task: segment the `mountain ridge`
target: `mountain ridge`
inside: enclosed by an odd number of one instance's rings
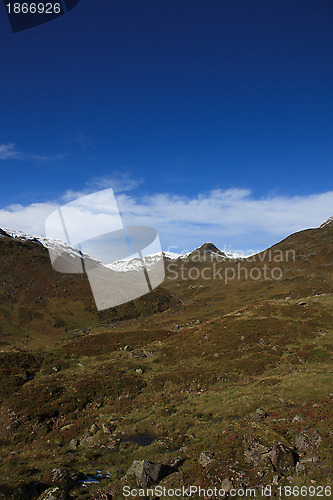
[[[205,257],[209,255],[217,255],[226,258],[240,258],[239,254],[234,254],[230,252],[222,252],[217,246],[211,242],[205,242],[200,246],[189,252],[183,254],[167,251],[163,251],[144,256],[145,264],[141,257],[129,257],[124,259],[120,259],[105,266],[114,271],[123,272],[137,270],[141,269],[144,265],[148,268],[156,263],[162,256],[167,259],[171,260],[192,258],[196,256]],[[7,237],[24,241],[31,241],[39,244],[56,254],[61,255],[65,252],[69,257],[74,258],[90,257],[94,259],[94,257],[83,253],[76,247],[68,244],[62,241],[40,236],[30,235],[21,231],[12,230],[0,228],[0,236]]]

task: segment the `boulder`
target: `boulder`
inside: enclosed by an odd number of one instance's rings
[[[126,476],[135,475],[136,479],[137,486],[143,488],[149,487],[151,485],[158,482],[161,478],[161,472],[162,464],[157,464],[146,460],[142,460],[138,461],[135,460],[127,471]]]
[[[294,466],[296,462],[296,455],[292,448],[282,435],[281,436],[265,425],[260,423],[253,423],[246,428],[244,436],[244,459],[247,464],[251,464],[255,467],[266,466],[271,466],[276,473],[281,474],[289,468]]]
[[[64,490],[60,487],[51,487],[46,490],[39,496],[37,500],[67,500],[68,496]]]
[[[233,484],[229,478],[225,478],[222,482],[221,484],[221,488],[227,493],[232,489],[233,489]]]
[[[79,442],[80,446],[91,448],[95,446],[95,438],[88,433],[86,434],[85,434],[81,437]]]
[[[321,443],[322,438],[317,429],[306,429],[296,436],[295,441],[295,446],[298,452],[303,455],[308,454],[315,455],[317,450]]]
[[[260,462],[266,461],[270,461],[270,453],[271,449],[269,446],[265,446],[259,442],[254,441],[249,448],[244,450],[244,454],[245,462],[249,464],[251,464],[251,463],[256,466],[260,466]]]
[[[110,434],[112,433],[110,428],[108,424],[104,423],[102,425],[102,430],[104,434]]]
[[[96,434],[98,432],[99,428],[95,423],[93,423],[90,428],[89,431],[90,434]]]
[[[262,408],[257,408],[254,413],[254,420],[259,421],[260,421],[264,420],[267,416],[266,410]]]
[[[281,443],[275,443],[270,453],[270,459],[273,465],[275,470],[279,473],[283,472],[289,468],[294,466],[296,461],[293,450],[289,447],[288,447]]]
[[[207,451],[203,451],[200,455],[199,459],[199,463],[204,467],[205,467],[213,461],[214,457],[214,453]]]
[[[69,444],[69,449],[73,451],[78,449],[77,448],[79,443],[77,439],[73,438],[73,440],[72,438]]]
[[[78,473],[71,472],[65,469],[55,468],[51,471],[50,477],[50,481],[52,485],[58,486],[66,490],[70,489],[74,487],[77,479],[78,479],[79,475]]]

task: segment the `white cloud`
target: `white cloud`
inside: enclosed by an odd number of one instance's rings
[[[62,198],[64,202],[69,202],[82,196],[101,190],[111,188],[113,189],[114,193],[122,193],[133,190],[137,188],[143,183],[142,179],[133,178],[128,174],[115,171],[112,175],[106,175],[98,177],[92,178],[86,185],[83,189],[79,191],[75,191],[71,190],[66,191]]]
[[[333,191],[305,196],[268,196],[258,199],[253,196],[250,190],[230,189],[228,190],[214,190],[192,198],[165,194],[158,194],[139,200],[124,194],[117,197],[118,205],[126,224],[151,225],[159,231],[164,246],[177,245],[180,250],[190,249],[201,244],[205,241],[212,241],[220,247],[231,245],[233,249],[262,249],[299,230],[312,227],[317,227],[333,214]]]
[[[154,227],[159,232],[163,248],[175,246],[181,251],[191,250],[206,241],[212,241],[221,248],[231,249],[258,250],[268,247],[292,233],[306,228],[317,227],[333,214],[333,191],[303,196],[269,196],[257,198],[248,190],[234,188],[226,190],[217,189],[190,197],[161,193],[143,197],[123,191],[116,198],[125,225],[144,225]],[[57,207],[52,203],[26,205],[18,205],[0,209],[0,227],[25,231],[31,234],[44,234],[44,223],[46,216]],[[109,181],[101,182],[98,189],[107,187]],[[99,207],[107,212],[107,201]]]
[[[0,160],[15,159],[19,158],[20,154],[16,149],[14,143],[2,143],[4,144],[0,144]]]
[[[40,203],[38,204],[31,204],[27,206],[23,206],[18,204],[8,206],[0,210],[0,227],[4,229],[20,230],[28,234],[37,235],[45,235],[45,220],[50,213],[57,208],[57,205],[52,203]]]
[[[63,158],[68,155],[64,153],[52,155],[47,155],[49,156],[43,155],[35,154],[24,152],[17,150],[15,143],[4,143],[0,145],[0,160],[41,160],[43,161],[48,160],[58,160]]]

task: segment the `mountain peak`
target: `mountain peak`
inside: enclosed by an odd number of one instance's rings
[[[226,257],[226,254],[223,252],[211,242],[207,242],[202,245],[193,251],[192,251],[190,255],[194,254],[199,256],[202,257],[210,255],[217,255],[221,256]]]
[[[333,227],[333,216],[329,217],[322,225],[321,224],[319,228],[322,228],[330,226]]]
[[[222,255],[223,253],[222,251],[211,242],[206,242],[197,249],[198,250],[205,253],[216,253]]]

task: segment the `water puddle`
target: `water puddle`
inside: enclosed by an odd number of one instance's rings
[[[137,444],[140,446],[147,446],[151,444],[155,441],[156,438],[147,433],[139,433],[134,435],[126,436],[120,439],[119,445],[122,443],[132,443]]]

